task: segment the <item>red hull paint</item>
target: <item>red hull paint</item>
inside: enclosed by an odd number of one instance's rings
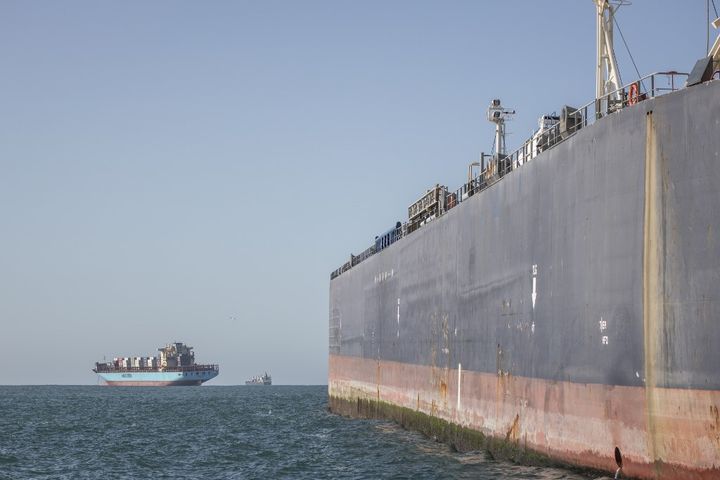
[[[679,480],[720,478],[720,436],[720,391],[627,387],[593,384],[582,384],[466,371],[462,371],[458,397],[458,370],[334,355],[329,356],[329,395],[348,400],[362,398],[383,401],[436,416],[494,437],[520,442],[530,448],[571,464],[615,472],[614,447],[618,446],[622,451],[625,476]]]

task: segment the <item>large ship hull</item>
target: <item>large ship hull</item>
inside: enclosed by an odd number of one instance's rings
[[[597,121],[425,226],[330,281],[330,329],[329,392],[332,410],[358,416],[369,401],[378,412],[386,406],[401,409],[401,417],[415,412],[563,462],[610,471],[616,470],[615,447],[622,451],[624,475],[648,478],[718,478],[720,474],[720,161],[720,82],[712,82],[641,102]]]
[[[98,375],[108,386],[194,386],[199,385],[217,376],[219,371],[211,371],[165,372],[99,372]]]

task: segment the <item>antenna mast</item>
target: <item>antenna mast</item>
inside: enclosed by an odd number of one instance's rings
[[[487,115],[488,120],[496,125],[495,146],[495,154],[496,158],[504,158],[506,154],[505,149],[505,122],[510,119],[510,116],[515,114],[514,110],[503,107],[499,99],[494,99],[488,108]]]
[[[614,50],[613,41],[613,31],[614,15],[617,9],[623,2],[619,2],[616,6],[611,5],[609,0],[594,0],[597,11],[597,48],[596,71],[596,101],[613,92],[607,99],[609,103],[618,100],[622,101],[621,92],[617,91],[621,85],[621,81]]]

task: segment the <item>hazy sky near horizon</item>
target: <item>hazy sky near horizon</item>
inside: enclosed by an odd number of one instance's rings
[[[0,376],[0,384],[94,384],[93,363],[106,357],[150,354],[167,341],[181,340],[195,346],[198,362],[220,362],[222,372],[213,384],[236,384],[267,369],[278,383],[323,384],[327,376],[329,272],[369,245],[376,234],[405,219],[407,206],[435,182],[459,188],[469,163],[492,148],[493,127],[485,119],[485,107],[495,96],[519,112],[509,127],[508,147],[514,148],[531,134],[539,115],[590,101],[594,95],[595,23],[592,0],[522,1],[392,1],[36,2],[0,1]],[[663,70],[689,71],[705,49],[705,0],[680,2],[637,0],[620,9],[618,21],[642,74]],[[617,33],[616,46],[625,83],[637,77]]]

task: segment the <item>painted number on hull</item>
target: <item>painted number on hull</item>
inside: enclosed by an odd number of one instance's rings
[[[605,333],[607,329],[607,321],[605,320],[601,317],[601,318],[599,322],[599,328],[601,333]],[[602,335],[601,340],[601,344],[604,345],[608,345],[609,343],[609,339],[607,335]]]
[[[381,272],[374,277],[374,283],[381,283],[394,277],[394,269],[391,269],[391,271],[387,271]]]

